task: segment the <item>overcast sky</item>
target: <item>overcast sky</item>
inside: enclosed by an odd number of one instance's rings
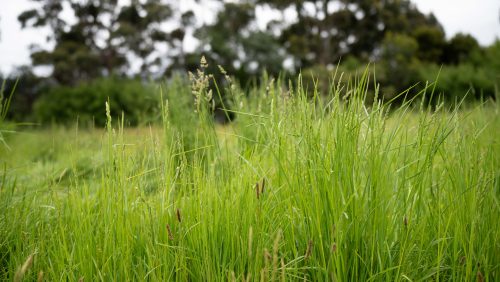
[[[500,38],[500,0],[413,0],[421,11],[425,13],[433,12],[445,29],[448,38],[459,32],[471,33],[483,45],[488,45],[494,42],[495,38]],[[33,43],[41,44],[45,44],[45,38],[49,32],[45,29],[33,29],[21,30],[20,25],[17,20],[17,16],[23,11],[29,9],[32,5],[30,1],[26,0],[15,0],[9,1],[3,0],[0,6],[0,72],[7,73],[11,71],[14,66],[26,64],[30,63],[29,52],[29,45]],[[192,2],[192,0],[178,0],[182,2],[181,6],[185,6],[187,2]],[[197,16],[203,16],[204,10],[197,10]]]

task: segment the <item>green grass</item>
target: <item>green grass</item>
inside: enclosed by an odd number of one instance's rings
[[[52,128],[19,132],[6,138],[10,148],[0,148],[0,280],[35,279],[40,276],[45,280],[125,281],[134,280],[167,281],[270,281],[274,280],[351,281],[471,281],[496,281],[500,276],[500,147],[498,135],[500,131],[499,107],[497,101],[456,109],[441,104],[436,108],[420,108],[417,103],[389,107],[377,103],[367,106],[363,103],[368,83],[366,75],[356,83],[346,87],[332,83],[332,93],[327,96],[304,90],[299,83],[290,91],[279,82],[268,81],[247,96],[233,87],[233,107],[238,119],[226,126],[214,125],[203,108],[196,114],[187,105],[191,97],[189,86],[175,80],[161,90],[168,101],[163,107],[163,123],[149,128],[124,128],[116,116],[105,129]],[[200,95],[206,95],[201,86]]]

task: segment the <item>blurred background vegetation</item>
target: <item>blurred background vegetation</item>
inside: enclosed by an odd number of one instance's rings
[[[127,3],[116,0],[75,1],[71,0],[32,0],[37,6],[20,14],[17,18],[25,29],[49,28],[51,48],[33,47],[31,51],[32,65],[23,66],[0,78],[6,81],[4,93],[9,93],[16,80],[20,78],[7,118],[17,121],[72,123],[77,120],[100,125],[104,123],[104,102],[109,99],[115,114],[125,113],[129,124],[134,125],[154,118],[159,90],[154,87],[153,81],[164,81],[197,70],[201,56],[205,56],[209,64],[207,72],[215,74],[215,80],[223,84],[223,76],[216,66],[221,64],[244,90],[261,84],[264,76],[288,78],[301,72],[309,90],[316,84],[322,93],[327,93],[333,71],[342,72],[346,80],[361,72],[370,62],[377,83],[381,85],[379,98],[387,100],[414,86],[405,96],[410,98],[439,77],[436,92],[451,101],[461,100],[466,94],[470,100],[495,98],[500,80],[500,40],[488,46],[481,46],[475,38],[468,34],[455,34],[447,39],[443,28],[434,15],[421,13],[410,0],[328,0],[316,1],[294,0],[265,0],[221,1],[221,8],[212,23],[206,24],[196,17],[193,10],[180,7],[179,1],[132,0]],[[264,9],[283,15],[279,19],[267,22],[265,28],[259,27],[256,14]],[[35,69],[47,66],[51,73],[48,77],[37,76]],[[196,38],[196,46],[187,46],[187,36]],[[72,21],[66,20],[69,13]]]

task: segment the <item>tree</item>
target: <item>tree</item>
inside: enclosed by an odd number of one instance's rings
[[[171,32],[171,36],[172,40],[171,43],[175,50],[176,51],[170,52],[176,54],[170,57],[172,60],[170,64],[166,70],[166,75],[171,75],[175,71],[185,72],[189,54],[186,54],[184,51],[183,43],[188,29],[195,29],[196,21],[195,16],[193,11],[189,10],[190,11],[183,12],[177,20],[180,24]]]
[[[379,82],[385,87],[381,90],[383,99],[390,99],[399,93],[409,88],[414,82],[415,77],[417,77],[418,60],[416,56],[418,49],[418,44],[415,38],[405,34],[388,32],[383,40],[381,50],[381,61],[379,65],[383,70],[378,72],[379,74]]]
[[[379,50],[384,37],[387,32],[394,32],[402,34],[411,34],[414,29],[420,26],[430,26],[442,30],[436,19],[432,14],[424,15],[409,0],[389,0],[385,1],[371,0],[326,0],[322,1],[316,0],[297,1],[289,0],[258,0],[259,4],[267,4],[279,10],[283,10],[291,8],[297,12],[297,21],[286,26],[283,30],[280,41],[287,47],[288,52],[296,58],[296,64],[300,69],[317,64],[321,65],[336,64],[340,58],[351,55],[367,60],[372,58],[375,53]]]
[[[39,77],[34,74],[30,66],[21,66],[12,71],[8,77],[5,77],[5,82],[6,88],[4,93],[10,93],[13,89],[14,85],[16,85],[15,92],[12,98],[10,109],[7,115],[7,118],[18,121],[25,121],[30,120],[33,109],[33,105],[40,96],[54,85],[54,81],[50,79]],[[0,76],[0,81],[4,81],[3,80]]]
[[[67,0],[32,0],[40,3],[41,7],[23,12],[17,17],[23,28],[32,27],[47,27],[52,31],[49,40],[55,44],[53,49],[45,50],[37,48],[32,51],[33,65],[48,65],[53,67],[53,77],[61,84],[74,84],[80,81],[113,74],[125,74],[129,72],[131,58],[138,58],[141,63],[141,72],[150,73],[161,65],[161,58],[155,51],[157,44],[169,44],[171,34],[162,31],[160,25],[170,17],[172,12],[169,5],[161,1],[147,0],[143,1],[133,0],[128,4],[119,6],[117,0],[91,0],[87,1]],[[62,14],[64,7],[68,8],[74,17],[74,22],[66,21]]]
[[[469,60],[472,54],[480,50],[480,46],[475,38],[468,34],[458,33],[448,42],[446,44],[442,57],[442,61],[447,64],[456,64],[463,63]]]
[[[446,43],[445,36],[444,32],[438,28],[434,27],[426,26],[420,26],[414,31],[413,36],[416,40],[418,44],[418,51],[416,55],[420,60],[430,62],[441,62],[441,60]]]
[[[196,31],[195,35],[201,42],[200,46],[188,64],[188,69],[194,69],[202,53],[205,55],[210,62],[215,62],[210,66],[215,68],[217,64],[223,66],[229,73],[234,75],[244,83],[250,78],[260,74],[265,70],[270,73],[276,75],[281,71],[284,51],[277,40],[270,31],[260,31],[255,26],[255,3],[243,2],[245,3],[225,3],[222,10],[218,13],[215,23],[208,26],[202,27]],[[216,69],[211,70],[218,72]]]

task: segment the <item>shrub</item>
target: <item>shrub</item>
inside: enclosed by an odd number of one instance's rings
[[[438,79],[434,95],[442,95],[446,100],[453,101],[460,100],[466,96],[466,94],[468,99],[492,98],[495,94],[495,87],[494,80],[491,73],[484,68],[478,68],[468,64],[462,64],[455,66],[443,66],[441,69],[439,66],[432,64],[423,65],[419,70],[420,81],[427,81],[432,82]]]
[[[35,103],[34,110],[36,118],[41,122],[71,123],[77,120],[84,123],[93,123],[100,126],[104,125],[106,121],[105,108],[105,103],[109,98],[112,116],[120,116],[123,111],[127,125],[135,125],[150,120],[156,111],[158,103],[158,91],[150,84],[145,84],[137,80],[110,78],[102,78],[87,83],[83,83],[75,87],[62,86],[51,89],[46,95],[44,95]]]

